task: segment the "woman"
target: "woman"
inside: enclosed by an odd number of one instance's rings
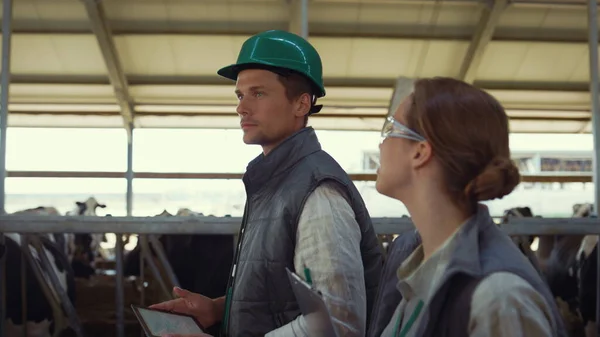
[[[391,296],[383,280],[368,336],[428,336],[504,336],[509,337],[565,336],[564,327],[551,294],[539,275],[506,234],[494,224],[486,206],[477,202],[504,197],[519,184],[520,174],[510,158],[507,116],[502,106],[489,94],[461,81],[448,78],[432,78],[409,82],[404,97],[394,115],[387,117],[383,128],[380,149],[380,165],[376,186],[380,193],[400,201],[407,207],[416,229],[401,235],[395,245],[399,252],[387,261],[385,274],[394,269],[397,276],[394,283],[401,296]]]

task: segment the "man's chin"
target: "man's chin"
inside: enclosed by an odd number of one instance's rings
[[[261,142],[256,139],[250,135],[246,133],[244,133],[243,138],[243,142],[248,145],[260,145]]]

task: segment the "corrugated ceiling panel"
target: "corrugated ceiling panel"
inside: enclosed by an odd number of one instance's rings
[[[359,24],[377,24],[382,25],[386,24],[403,25],[428,24],[432,22],[432,18],[437,14],[437,24],[440,25],[462,26],[474,24],[478,21],[478,14],[482,7],[476,3],[472,5],[458,6],[451,4],[442,4],[435,6],[426,4],[422,5],[417,4],[353,3],[336,3],[314,0],[311,9],[310,16],[312,22],[344,23],[355,22]],[[336,12],[335,16],[331,15]]]
[[[158,35],[146,36],[135,35],[137,36],[119,36],[114,38],[117,46],[125,72],[131,75],[162,75],[175,76],[179,75],[190,76],[216,76],[216,72],[219,68],[235,61],[240,48],[245,38],[244,37],[224,36]]]
[[[247,31],[243,26],[250,24],[259,26],[267,30],[270,23],[278,25],[288,20],[288,11],[286,3],[282,1],[255,2],[207,1],[146,1],[114,0],[105,3],[107,15],[115,27],[122,28],[129,30],[135,29],[152,30],[160,32],[164,31],[194,28],[195,29],[209,32],[214,31],[226,32]]]
[[[320,54],[323,65],[323,73],[325,77],[345,77],[348,72],[351,62],[353,43],[354,45],[354,39],[321,38],[310,38],[310,41]]]
[[[34,127],[108,127],[117,128],[122,127],[122,116],[86,116],[58,115],[27,115],[11,113],[8,118],[8,126]],[[135,124],[136,128],[222,128],[239,129],[239,118],[235,116],[142,116],[137,117]],[[381,118],[376,117],[372,118],[315,117],[309,120],[309,124],[319,130],[350,130],[379,131],[381,127]],[[510,124],[512,133],[576,133],[582,130],[587,133],[583,122],[552,122],[522,121],[512,120]]]
[[[112,103],[116,101],[114,91],[111,85],[94,85],[72,84],[21,84],[18,83],[10,85],[10,103],[38,103],[42,102],[47,103]]]
[[[588,110],[590,107],[590,96],[588,92],[582,92],[531,90],[488,90],[488,92],[498,99],[505,107],[520,109],[567,109]]]
[[[508,27],[515,28],[550,28],[587,29],[587,21],[581,19],[588,17],[585,5],[580,8],[560,7],[551,8],[529,7],[513,5],[508,7],[500,19],[497,28],[504,28]]]
[[[234,94],[234,83],[232,82],[231,86],[223,85],[136,85],[130,86],[130,93],[138,104],[237,104],[237,100]],[[364,106],[387,107],[392,92],[392,88],[352,88],[326,87],[327,93],[325,98],[319,100],[319,102],[327,106]]]
[[[496,81],[531,81],[566,82],[577,80],[575,74],[581,60],[587,55],[587,48],[585,44],[562,43],[547,43],[513,42],[496,41],[490,43],[484,54],[482,62],[478,70],[477,80]]]
[[[11,68],[13,74],[20,75],[105,75],[107,71],[97,41],[93,35],[71,35],[67,34],[57,35],[33,34],[15,34],[12,39]]]
[[[351,60],[346,76],[353,78],[388,78],[392,79],[401,75],[410,74],[417,69],[418,63],[419,53],[423,52],[423,43],[415,40],[362,39],[355,39],[352,47],[352,51],[349,56]]]
[[[50,1],[38,0],[13,0],[13,20],[33,20],[37,22],[31,22],[35,26],[39,25],[42,29],[44,21],[61,21],[65,22],[87,20],[87,16],[85,10],[81,1],[75,0],[54,0]],[[0,8],[0,15],[2,12],[2,8]]]
[[[134,85],[130,86],[130,93],[138,103],[156,104],[160,103],[171,104],[237,104],[233,93],[234,87],[233,82],[231,86],[223,85]],[[589,111],[589,92],[535,91],[503,90],[487,90],[490,94],[497,98],[507,109],[530,109],[584,111]],[[326,87],[327,96],[319,101],[326,105],[351,106],[367,106],[388,107],[393,88],[358,88]]]
[[[424,43],[424,49],[427,50],[424,57],[426,58],[423,67],[417,75],[421,77],[442,76],[447,76],[454,77],[458,76],[463,59],[469,46],[469,42],[455,41],[431,41],[427,43]]]
[[[351,34],[368,34],[394,35],[394,30],[403,35],[420,34],[415,30],[424,31],[429,31],[429,35],[436,36],[437,32],[443,30],[446,36],[450,32],[456,32],[457,36],[462,36],[477,23],[482,6],[477,4],[460,6],[442,3],[436,6],[429,4],[383,3],[371,2],[359,3],[314,1],[309,13],[311,27],[320,32],[333,32]],[[430,24],[433,29],[429,30]]]
[[[361,38],[345,39],[323,38],[312,38],[311,41],[319,51],[323,61],[325,77],[370,78],[393,79],[400,75],[409,76],[457,76],[465,53],[468,47],[468,42],[450,41],[429,41],[390,39],[375,39]]]
[[[135,123],[138,128],[150,127],[155,128],[222,128],[239,129],[239,117],[235,116],[226,116],[210,117],[198,116],[194,117],[188,116],[139,116]],[[310,119],[308,125],[313,127],[318,130],[359,130],[380,131],[382,124],[380,117],[368,118],[352,118],[330,117],[315,117]]]
[[[506,112],[509,117],[514,118],[544,118],[551,119],[555,118],[568,119],[579,119],[590,118],[591,116],[589,111],[580,111],[546,110],[515,110],[507,109]]]
[[[552,121],[530,120],[510,120],[509,124],[510,132],[513,133],[579,133],[585,126],[585,122],[573,121]]]
[[[578,59],[574,59],[571,61],[575,66],[573,71],[569,80],[575,82],[587,82],[590,80],[589,61],[589,49],[587,45],[583,46],[584,52]],[[599,50],[600,52],[600,47]]]

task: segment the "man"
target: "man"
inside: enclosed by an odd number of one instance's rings
[[[194,314],[205,328],[222,320],[222,332],[227,336],[310,336],[310,331],[300,311],[286,274],[286,267],[302,276],[305,267],[310,270],[314,286],[322,291],[340,336],[364,336],[383,264],[382,255],[368,212],[360,195],[348,176],[332,157],[322,150],[313,129],[306,126],[309,115],[319,112],[322,106],[315,105],[316,99],[325,95],[322,79],[322,63],[317,51],[306,40],[292,33],[274,30],[260,33],[248,39],[242,47],[236,64],[220,69],[217,74],[236,81],[236,94],[239,100],[237,109],[245,143],[261,145],[263,153],[250,162],[243,178],[247,197],[235,260],[225,297],[211,299],[176,288],[175,293],[181,298],[152,306],[156,308]]]

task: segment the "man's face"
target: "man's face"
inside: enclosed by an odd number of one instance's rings
[[[302,122],[302,117],[298,118],[296,104],[287,100],[285,88],[278,78],[277,74],[269,71],[258,69],[249,69],[242,71],[238,74],[235,91],[238,98],[237,112],[241,119],[240,123],[244,134],[243,139],[244,143],[262,145],[265,155],[274,147],[297,130],[299,121]]]

